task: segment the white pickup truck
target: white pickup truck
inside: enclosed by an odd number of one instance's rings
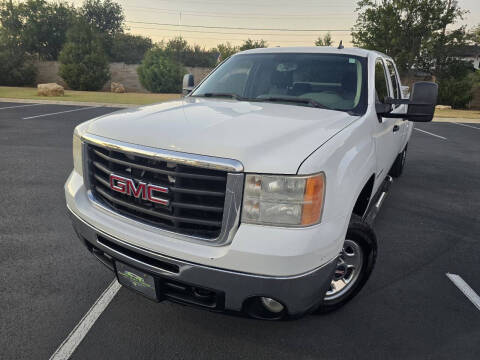
[[[382,202],[391,178],[401,175],[414,122],[432,120],[438,89],[434,83],[414,83],[409,99],[403,99],[401,83],[393,60],[384,54],[369,50],[325,47],[258,49],[238,53],[220,64],[206,79],[193,88],[191,74],[184,77],[184,97],[180,100],[120,111],[88,121],[76,127],[73,138],[74,169],[65,185],[66,202],[77,234],[89,250],[115,273],[120,283],[156,301],[169,300],[215,311],[240,312],[256,318],[273,319],[297,317],[310,312],[326,312],[340,307],[356,295],[366,282],[374,266],[377,247],[372,221]]]

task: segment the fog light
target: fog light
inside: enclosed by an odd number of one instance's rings
[[[269,311],[273,313],[279,313],[283,311],[284,310],[284,306],[279,302],[271,298],[265,297],[261,297],[261,302],[264,308]]]

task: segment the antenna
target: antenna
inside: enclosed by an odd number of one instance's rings
[[[344,47],[342,43],[344,42],[341,40],[337,49],[344,49]]]

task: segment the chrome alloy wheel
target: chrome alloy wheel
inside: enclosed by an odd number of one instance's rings
[[[333,279],[329,289],[326,293],[324,300],[333,300],[339,298],[350,290],[357,280],[361,272],[363,265],[363,253],[362,249],[358,243],[352,240],[346,239],[344,243],[342,251],[339,256]]]

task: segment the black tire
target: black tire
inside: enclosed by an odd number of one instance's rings
[[[328,299],[327,293],[321,304],[315,312],[315,313],[320,314],[330,312],[336,310],[344,305],[358,294],[367,281],[375,265],[377,250],[377,243],[375,234],[372,228],[357,215],[352,215],[347,232],[346,238],[358,244],[362,251],[362,267],[355,281],[347,291],[337,298],[333,299]]]
[[[405,167],[407,152],[407,148],[408,144],[407,144],[404,149],[397,157],[389,172],[389,175],[395,178],[397,178],[401,176],[403,172],[404,167]]]

